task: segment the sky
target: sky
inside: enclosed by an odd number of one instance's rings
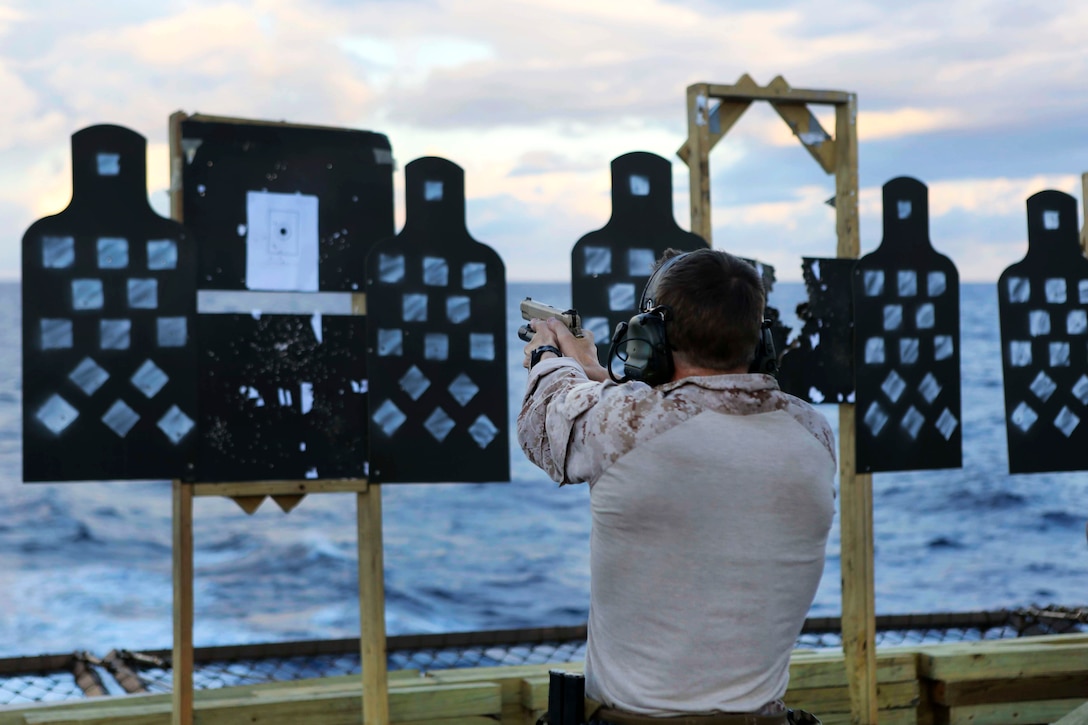
[[[956,264],[963,281],[992,281],[1027,252],[1025,198],[1053,188],[1081,197],[1081,174],[1088,171],[1088,4],[1065,0],[1043,3],[1000,0],[817,3],[810,0],[278,0],[99,0],[0,0],[0,279],[19,277],[21,237],[33,220],[62,211],[71,197],[70,135],[85,127],[106,122],[127,127],[147,137],[149,200],[158,213],[168,215],[168,116],[175,111],[364,129],[387,134],[394,152],[397,227],[403,223],[403,168],[419,156],[442,156],[464,167],[468,231],[503,256],[509,281],[570,279],[570,249],[583,234],[601,228],[611,215],[609,162],[628,151],[650,151],[673,162],[675,218],[689,229],[687,168],[675,153],[686,139],[686,87],[695,82],[733,84],[746,72],[761,86],[780,74],[794,87],[857,93],[863,254],[881,243],[881,186],[895,176],[913,176],[929,186],[931,243]],[[754,104],[710,154],[713,246],[775,265],[779,281],[800,280],[802,256],[835,256],[834,177],[824,173],[767,103]],[[831,107],[815,107],[827,130],[834,130]]]

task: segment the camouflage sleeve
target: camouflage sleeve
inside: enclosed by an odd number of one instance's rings
[[[548,474],[550,478],[562,484],[575,482],[567,478],[565,471],[566,454],[568,448],[569,426],[556,428],[554,414],[550,413],[574,388],[597,385],[588,380],[581,366],[569,358],[554,358],[541,361],[529,373],[526,392],[517,421],[517,435],[520,446],[530,460]]]
[[[599,383],[589,381],[580,366],[567,358],[544,360],[531,371],[527,390],[517,424],[518,440],[528,457],[558,483],[593,482],[618,459],[641,442],[652,438],[699,411],[699,407],[685,400],[665,398],[643,382],[630,382],[619,385],[611,382]]]

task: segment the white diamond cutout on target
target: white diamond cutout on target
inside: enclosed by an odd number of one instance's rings
[[[950,439],[952,435],[958,426],[958,422],[954,415],[946,408],[942,412],[935,424],[936,427],[946,441]]]
[[[461,406],[465,406],[479,391],[478,387],[466,374],[461,373],[452,381],[448,388],[451,395]]]
[[[1024,433],[1027,433],[1038,419],[1038,414],[1026,403],[1022,401],[1014,410],[1010,417],[1010,422]]]
[[[417,401],[430,386],[430,380],[413,364],[402,377],[398,381],[401,388],[413,401]]]
[[[873,402],[869,407],[864,416],[863,421],[869,429],[873,436],[878,436],[888,420],[889,416],[878,403]]]
[[[1081,418],[1064,405],[1054,420],[1054,426],[1068,438],[1072,435],[1073,431],[1078,427]]]
[[[54,393],[41,407],[34,416],[54,434],[59,434],[64,430],[78,417],[79,411],[60,396]]]
[[[133,375],[130,379],[133,385],[148,398],[152,398],[165,386],[169,379],[165,372],[160,369],[154,362],[148,359],[141,366]]]
[[[1043,371],[1040,371],[1028,388],[1043,402],[1047,401],[1057,388],[1057,384]]]
[[[903,429],[909,434],[912,439],[916,439],[921,428],[925,421],[925,417],[912,405],[908,409],[901,422]]]
[[[401,426],[407,420],[407,416],[390,400],[386,400],[375,412],[372,417],[373,420],[386,436],[391,437]]]
[[[140,416],[129,406],[123,400],[116,400],[111,407],[102,417],[102,422],[121,438],[125,438],[132,428],[139,420]]]
[[[881,385],[881,388],[890,400],[894,403],[898,401],[907,385],[901,376],[893,369],[889,373]]]
[[[440,408],[436,408],[423,424],[424,428],[440,443],[442,443],[455,426],[454,421]]]
[[[188,416],[174,404],[157,423],[161,431],[175,444],[179,443],[188,433],[194,426],[192,419]]]
[[[919,384],[918,390],[925,399],[927,403],[932,404],[942,390],[940,383],[932,373],[927,373],[923,379]]]
[[[1082,374],[1078,380],[1074,384],[1072,388],[1073,395],[1084,405],[1088,405],[1088,376]]]
[[[494,439],[499,434],[499,430],[486,416],[482,415],[477,418],[469,429],[469,433],[481,449],[485,449]]]
[[[107,371],[100,366],[90,357],[85,357],[69,374],[68,378],[88,396],[93,395],[110,377]]]

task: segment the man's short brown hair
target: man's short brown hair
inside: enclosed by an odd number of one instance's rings
[[[673,311],[666,331],[670,346],[688,365],[722,371],[748,367],[754,358],[764,314],[766,296],[761,277],[752,265],[721,250],[701,249],[687,254],[664,271],[656,285],[655,304],[666,305]],[[659,265],[682,253],[669,248],[659,261]]]

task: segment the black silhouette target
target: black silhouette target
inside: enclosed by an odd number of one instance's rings
[[[492,482],[509,480],[509,458],[505,294],[505,268],[495,251],[472,238],[465,226],[464,170],[446,159],[427,157],[410,162],[405,168],[406,222],[401,233],[376,245],[368,258],[367,299],[368,308],[367,365],[370,375],[369,411],[370,477],[374,482]]]
[[[803,324],[802,329],[789,345],[780,347],[781,362],[778,380],[782,390],[813,403],[841,403],[852,402],[854,394],[853,323],[852,283],[856,260],[845,258],[803,258],[802,269],[808,299],[796,311]]]
[[[1009,471],[1013,473],[1088,470],[1088,311],[1088,263],[1079,244],[1076,199],[1064,193],[1048,189],[1027,199],[1028,252],[1023,260],[1005,269],[998,281]]]
[[[26,481],[192,478],[195,470],[196,433],[195,255],[193,242],[179,223],[158,216],[148,204],[146,188],[146,141],[141,135],[120,126],[102,125],[85,128],[72,136],[73,192],[71,203],[62,213],[36,221],[24,234],[22,246],[23,412],[23,474]]]
[[[198,286],[204,295],[224,292],[262,292],[292,298],[299,314],[265,309],[256,301],[247,313],[199,315],[199,364],[200,438],[198,481],[223,481],[363,478],[367,471],[366,409],[368,389],[365,350],[367,317],[352,314],[350,301],[340,312],[307,311],[307,297],[336,292],[340,298],[365,291],[365,257],[376,242],[393,234],[392,155],[387,137],[369,131],[244,122],[224,122],[193,117],[181,122],[183,217],[199,248]]]
[[[950,468],[962,466],[962,424],[960,382],[959,281],[954,263],[933,249],[928,234],[928,189],[919,180],[900,176],[883,185],[884,238],[878,249],[856,262],[853,285],[855,340],[857,471],[864,472]]]
[[[675,221],[673,212],[671,166],[666,159],[648,152],[633,152],[618,157],[611,162],[612,188],[612,216],[603,228],[586,234],[575,244],[571,254],[572,304],[582,317],[583,327],[592,332],[597,345],[599,359],[606,364],[612,334],[619,322],[627,322],[636,312],[641,294],[656,262],[668,248],[689,251],[709,246],[701,236],[681,229]]]

